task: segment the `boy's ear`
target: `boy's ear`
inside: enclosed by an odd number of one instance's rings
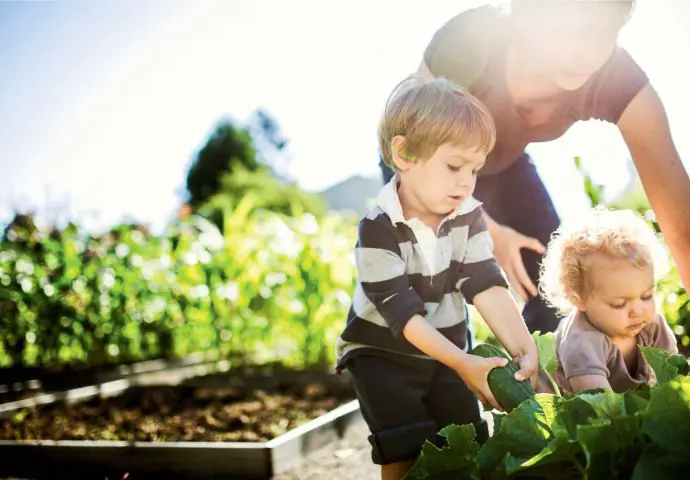
[[[412,166],[412,162],[408,158],[405,146],[405,139],[402,135],[398,135],[393,137],[391,141],[391,151],[392,159],[399,171],[403,172],[408,170]]]

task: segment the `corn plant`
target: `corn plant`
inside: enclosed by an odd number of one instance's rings
[[[214,356],[240,356],[253,361],[279,361],[302,366],[331,364],[334,339],[345,318],[355,275],[351,255],[356,223],[333,214],[318,221],[309,213],[295,218],[255,209],[250,194],[234,210],[225,214],[222,232],[212,224],[196,215],[170,225],[162,235],[152,235],[139,226],[121,225],[100,236],[85,235],[73,223],[63,230],[38,228],[27,215],[9,225],[0,247],[0,365],[49,366],[81,363],[99,366],[153,358],[175,358],[199,351]]]

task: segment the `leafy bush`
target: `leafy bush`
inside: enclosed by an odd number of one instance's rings
[[[250,171],[238,166],[232,173],[224,173],[220,180],[219,191],[197,208],[196,213],[208,219],[222,228],[224,212],[233,210],[246,196],[251,196],[253,208],[272,211],[290,216],[300,216],[308,212],[320,220],[328,211],[322,198],[317,194],[306,192],[297,185],[278,178],[268,169],[262,168],[255,171]]]
[[[197,352],[223,356],[244,356],[253,361],[279,360],[295,366],[332,364],[333,345],[348,308],[354,280],[354,267],[350,256],[355,234],[355,223],[332,214],[318,221],[309,213],[293,218],[253,208],[249,197],[224,217],[224,235],[213,224],[196,215],[171,225],[163,235],[156,236],[139,227],[123,225],[99,237],[84,235],[75,224],[61,230],[37,228],[30,216],[18,218],[7,228],[0,250],[0,365],[49,366],[80,363],[103,365],[154,358],[174,358]]]
[[[508,414],[494,412],[494,434],[481,446],[475,441],[476,433],[473,425],[447,426],[438,433],[446,439],[446,445],[440,448],[427,441],[421,455],[405,480],[434,479],[465,479],[486,480],[516,478],[579,479],[638,479],[685,478],[690,462],[690,431],[687,426],[690,419],[690,368],[686,359],[680,355],[670,356],[661,349],[644,348],[643,353],[656,373],[658,384],[653,387],[645,386],[620,394],[602,390],[590,390],[571,395],[537,394],[523,402]],[[555,365],[549,355],[540,355],[541,369],[553,371]],[[552,336],[540,336],[542,347],[552,341]]]

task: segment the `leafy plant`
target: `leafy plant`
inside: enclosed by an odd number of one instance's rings
[[[439,432],[448,442],[440,449],[428,441],[406,479],[472,479],[476,480],[522,478],[575,479],[659,479],[684,478],[690,463],[690,382],[688,362],[682,355],[671,356],[661,349],[644,348],[643,353],[654,370],[658,383],[654,387],[644,386],[621,394],[602,390],[590,390],[571,395],[536,394],[507,414],[494,413],[494,434],[481,447],[476,441],[474,425],[448,426]],[[540,336],[540,351],[551,351],[552,339]],[[551,357],[540,366],[554,365]]]
[[[173,358],[201,352],[213,357],[238,357],[258,361],[279,361],[296,366],[328,365],[334,361],[333,345],[349,304],[354,278],[354,266],[350,257],[356,223],[334,214],[318,219],[309,214],[290,217],[255,208],[250,194],[234,208],[225,210],[222,231],[202,217],[193,215],[180,222],[171,223],[163,235],[153,235],[138,225],[121,225],[98,237],[85,234],[74,224],[60,230],[36,226],[31,217],[21,217],[9,226],[0,247],[0,366],[33,366],[50,367],[79,364],[98,366],[155,358]]]

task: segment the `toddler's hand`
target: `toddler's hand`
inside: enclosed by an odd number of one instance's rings
[[[487,376],[492,369],[506,366],[508,362],[506,358],[496,357],[486,358],[474,355],[467,355],[466,360],[461,369],[456,369],[456,373],[462,378],[465,383],[479,398],[483,404],[488,404],[499,411],[503,410],[494,397],[488,384]]]

